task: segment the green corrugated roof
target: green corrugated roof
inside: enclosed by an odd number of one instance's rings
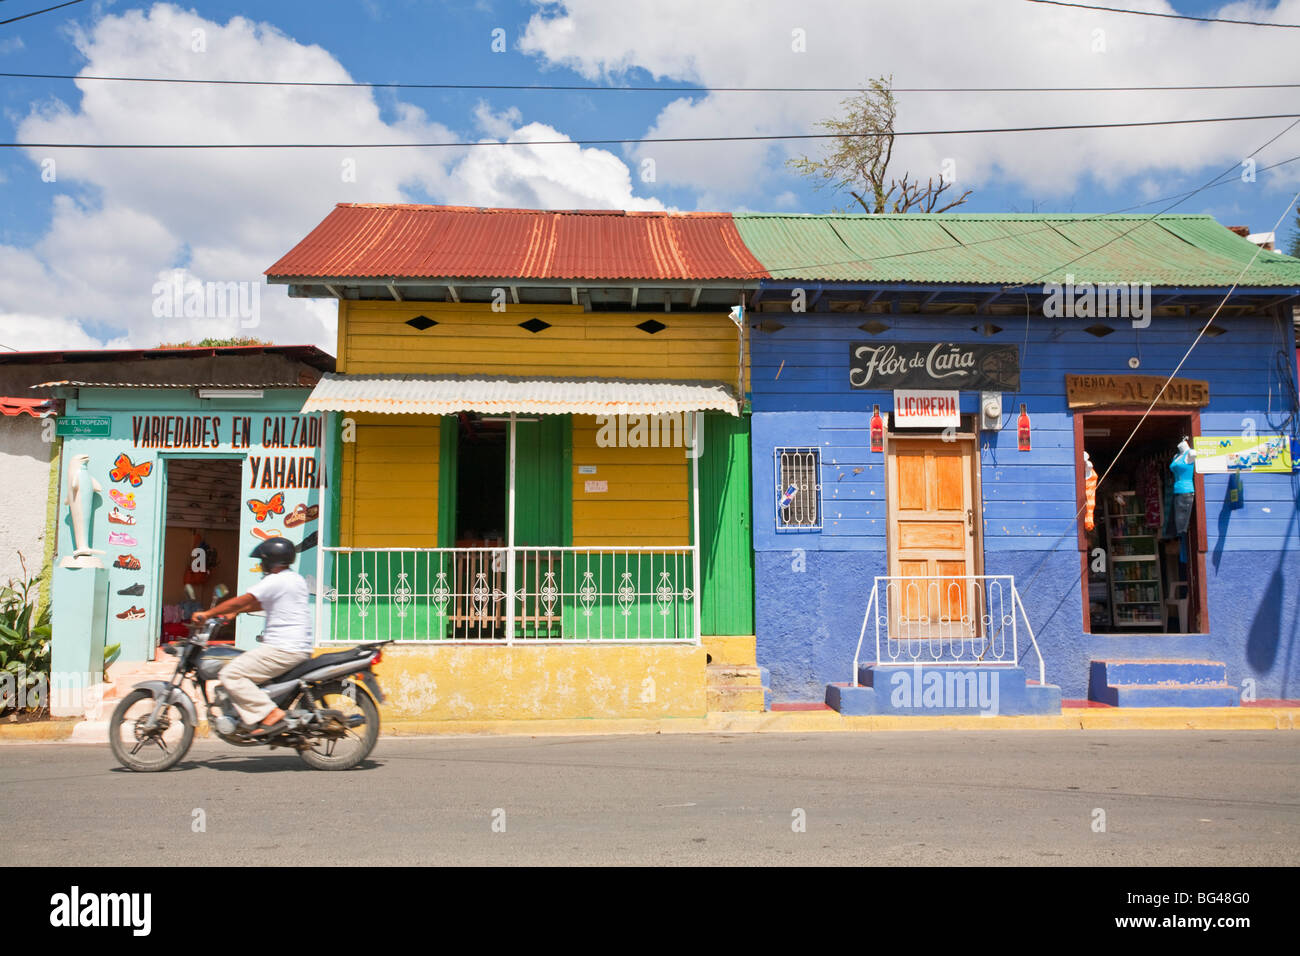
[[[1239,283],[1246,287],[1300,286],[1300,259],[1261,249],[1208,216],[1188,215],[1149,217],[1128,215],[938,214],[830,215],[737,214],[734,218],[743,241],[774,278],[815,281],[998,284],[1064,282],[1068,272],[1076,282],[1148,282],[1155,286],[1230,286],[1257,252],[1254,262]]]

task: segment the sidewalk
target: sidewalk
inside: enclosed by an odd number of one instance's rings
[[[1300,703],[1286,706],[1215,708],[1067,708],[1061,715],[1004,717],[1000,716],[842,716],[834,711],[715,712],[700,718],[656,719],[590,719],[465,721],[389,721],[382,725],[383,736],[499,735],[554,736],[677,733],[794,733],[864,731],[1095,730],[1300,730]],[[107,721],[79,721],[68,719],[28,724],[0,724],[0,743],[23,742],[107,743]],[[207,724],[201,722],[195,735],[208,736]]]

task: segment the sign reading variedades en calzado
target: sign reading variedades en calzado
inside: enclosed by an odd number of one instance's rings
[[[1019,391],[1020,376],[1018,346],[1013,345],[985,345],[947,342],[927,343],[900,342],[896,343],[857,343],[850,344],[850,386],[855,389],[888,389],[938,387],[969,390],[980,389]]]

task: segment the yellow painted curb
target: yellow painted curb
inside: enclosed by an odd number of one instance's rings
[[[29,723],[0,724],[0,742],[50,741],[61,740],[70,737],[74,726],[80,721],[76,718],[67,718]]]

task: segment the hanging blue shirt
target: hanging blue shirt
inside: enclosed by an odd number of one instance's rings
[[[1174,483],[1173,490],[1175,494],[1192,494],[1195,489],[1193,479],[1195,463],[1181,452],[1175,456],[1170,465],[1170,469],[1174,476]]]

